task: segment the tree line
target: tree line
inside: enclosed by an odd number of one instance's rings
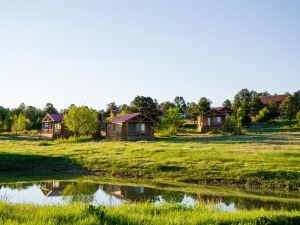
[[[210,99],[205,97],[201,97],[198,102],[186,102],[183,97],[179,96],[175,97],[173,101],[165,101],[160,103],[154,98],[142,96],[136,96],[129,105],[125,104],[118,105],[114,102],[108,104],[106,109],[98,110],[93,109],[86,106],[77,107],[73,104],[67,109],[57,110],[52,103],[47,103],[42,110],[33,106],[26,106],[23,102],[19,107],[11,109],[0,106],[0,132],[4,132],[28,130],[37,130],[41,128],[41,123],[46,114],[55,114],[60,113],[66,115],[66,121],[76,133],[87,133],[83,125],[87,118],[84,119],[84,115],[90,115],[93,121],[99,120],[103,121],[107,121],[117,116],[131,113],[140,112],[145,114],[159,122],[157,127],[161,129],[168,129],[175,130],[184,124],[182,118],[190,119],[195,121],[199,115],[211,109],[212,103]],[[259,96],[269,96],[269,92],[262,92],[250,91],[247,89],[242,89],[235,95],[233,100],[226,99],[222,105],[232,109],[233,113],[230,119],[230,123],[235,127],[248,126],[252,123],[259,123],[273,121],[279,117],[291,120],[296,118],[300,121],[300,90],[290,95],[280,104],[272,102],[265,106],[260,100]]]

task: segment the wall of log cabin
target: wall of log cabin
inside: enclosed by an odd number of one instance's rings
[[[197,122],[197,126],[199,131],[201,132],[205,132],[217,130],[224,130],[226,127],[226,115],[202,115],[198,117]],[[216,123],[216,119],[217,117],[221,117],[221,123],[219,124]],[[210,117],[210,127],[208,124],[208,120]]]

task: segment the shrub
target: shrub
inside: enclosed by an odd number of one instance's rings
[[[166,136],[175,135],[178,131],[183,125],[184,123],[184,119],[181,117],[180,112],[178,108],[170,108],[165,114],[162,119],[157,125],[157,129],[158,133],[162,136]]]
[[[76,137],[72,136],[68,138],[61,138],[54,140],[54,143],[58,144],[63,143],[78,143],[87,142],[93,140],[93,137],[90,135],[84,135],[86,136],[82,136]]]

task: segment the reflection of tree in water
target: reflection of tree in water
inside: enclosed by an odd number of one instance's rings
[[[33,186],[38,184],[36,183],[30,183],[14,182],[16,183],[12,183],[4,184],[0,185],[0,188],[9,188],[13,190],[25,190]]]
[[[67,184],[63,191],[62,196],[63,194],[63,199],[66,200],[71,203],[76,202],[80,202],[89,203],[93,201],[94,197],[94,193],[98,190],[99,186],[97,184],[87,183],[69,183],[71,184]]]
[[[174,203],[181,203],[183,200],[185,196],[185,193],[184,192],[180,192],[164,191],[160,191],[160,194],[162,198],[165,202]]]

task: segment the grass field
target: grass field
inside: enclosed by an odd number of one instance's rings
[[[145,142],[127,142],[95,141],[76,143],[47,142],[32,138],[15,138],[8,136],[0,136],[0,171],[16,171],[57,172],[90,173],[116,177],[150,179],[158,181],[225,185],[234,186],[242,186],[291,190],[299,190],[300,170],[300,132],[289,132],[251,133],[241,136],[215,135],[184,134],[171,138],[160,138],[155,141]]]
[[[244,224],[253,225],[258,224],[262,225],[273,224],[285,224],[296,225],[300,223],[300,211],[294,211],[290,212],[284,211],[271,211],[259,210],[231,212],[221,212],[211,206],[206,206],[199,204],[197,207],[191,208],[178,205],[167,205],[155,206],[151,204],[126,205],[112,208],[96,207],[78,204],[65,206],[43,206],[21,205],[10,205],[0,202],[0,224],[22,224],[24,225],[41,224],[118,224],[130,225],[145,224],[160,224],[164,225],[189,224]]]

